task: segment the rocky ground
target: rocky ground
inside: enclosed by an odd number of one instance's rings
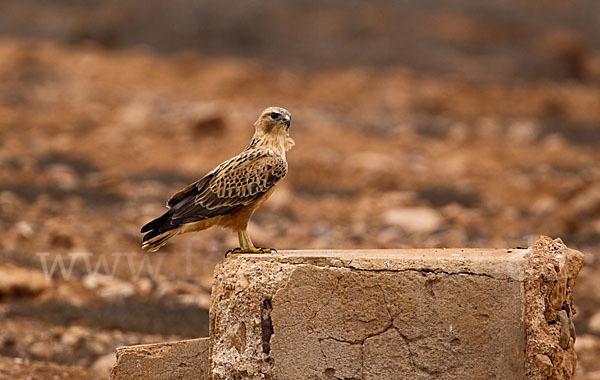
[[[291,132],[297,145],[289,154],[289,175],[255,216],[249,229],[256,244],[284,249],[347,248],[528,246],[537,233],[561,237],[569,247],[586,252],[586,265],[580,275],[576,293],[579,366],[578,379],[600,379],[600,103],[598,56],[586,55],[587,81],[470,82],[450,77],[422,75],[402,67],[325,69],[304,73],[276,69],[240,59],[209,59],[190,53],[161,56],[142,49],[113,52],[93,46],[67,47],[46,42],[5,38],[0,41],[0,238],[0,378],[106,378],[116,346],[207,335],[207,312],[213,267],[238,240],[229,231],[215,230],[174,239],[156,255],[142,255],[139,226],[164,211],[164,202],[170,195],[242,149],[251,137],[254,118],[266,105],[283,105],[293,113]]]

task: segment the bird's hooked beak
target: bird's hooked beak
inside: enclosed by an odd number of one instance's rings
[[[290,127],[291,119],[289,115],[284,115],[283,119],[284,123],[288,128]]]

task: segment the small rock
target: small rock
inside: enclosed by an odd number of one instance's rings
[[[41,271],[20,267],[8,264],[0,265],[0,295],[8,296],[31,295],[36,295],[52,286],[52,280],[47,279]]]
[[[20,204],[20,199],[15,193],[8,191],[4,191],[0,192],[0,208],[3,208],[12,209],[16,207]]]
[[[20,237],[21,237],[28,240],[34,235],[34,231],[30,224],[24,221],[19,221],[21,222],[16,223],[15,228]]]
[[[29,345],[28,351],[31,355],[37,358],[49,359],[51,358],[53,354],[51,349],[49,346],[48,342],[44,342],[40,341],[41,342],[34,342],[30,347]]]
[[[128,282],[109,276],[98,274],[87,275],[83,278],[82,283],[86,288],[95,290],[98,295],[103,298],[109,300],[117,300],[129,297],[135,295],[135,286]]]
[[[439,228],[443,221],[443,219],[438,212],[430,208],[424,207],[415,207],[411,208],[404,208],[388,210],[382,217],[387,224],[397,226],[410,232],[419,233],[429,233],[434,231]]]
[[[102,283],[102,278],[103,276],[96,274],[98,275],[87,275],[82,279],[82,283],[85,288],[90,289],[97,289]]]
[[[75,325],[70,327],[62,334],[60,342],[65,345],[70,347],[74,347],[78,345],[82,341],[86,338],[87,334],[86,330],[83,327]]]
[[[563,263],[561,266],[555,267],[557,279],[552,290],[550,297],[550,302],[553,310],[560,310],[562,307],[565,300],[567,287],[568,275],[566,265]]]
[[[68,249],[73,248],[74,244],[73,239],[68,235],[64,233],[54,231],[49,234],[49,238],[51,247],[56,248],[63,248]]]
[[[497,139],[501,137],[502,133],[502,126],[499,120],[491,117],[483,117],[478,120],[477,125],[475,129],[480,137],[491,139]]]
[[[46,173],[52,181],[56,183],[59,188],[66,190],[72,190],[76,188],[79,183],[79,179],[76,172],[70,167],[66,165],[60,165],[56,164],[58,165],[53,165],[46,170]]]
[[[566,140],[564,136],[559,133],[551,133],[546,136],[542,141],[543,146],[547,149],[551,151],[559,151],[566,148],[565,147],[569,144]]]
[[[600,312],[597,312],[589,319],[588,326],[590,330],[592,333],[600,335]]]
[[[560,325],[560,333],[559,344],[564,350],[568,347],[570,339],[570,324],[568,316],[566,310],[561,310],[557,312],[556,317]]]
[[[122,281],[117,282],[113,282],[103,287],[98,293],[99,296],[105,299],[112,300],[118,300],[132,296],[136,293],[133,285],[129,283]]]
[[[144,277],[137,280],[134,285],[137,295],[144,297],[148,296],[152,293],[153,289],[153,285],[152,281],[148,278]]]
[[[545,355],[541,354],[537,354],[535,357],[535,363],[540,373],[543,377],[547,377],[551,375],[553,365],[549,357]]]
[[[507,137],[510,140],[516,143],[529,144],[535,141],[538,137],[540,133],[540,127],[535,121],[531,120],[520,120],[512,123],[508,126]]]
[[[220,114],[215,113],[206,114],[196,115],[193,119],[191,123],[191,127],[194,137],[215,136],[222,135],[226,129],[226,125],[224,119]]]
[[[560,28],[557,28],[543,37],[540,41],[539,51],[548,56],[547,60],[548,64],[544,69],[550,71],[551,75],[557,79],[570,79],[581,80],[585,79],[587,75],[586,60],[588,53],[585,39],[580,33]]]
[[[16,344],[16,339],[11,335],[5,335],[0,338],[0,345],[3,347],[14,347]]]
[[[133,101],[121,107],[121,108],[117,115],[119,124],[123,124],[131,126],[138,126],[146,124],[150,118],[151,114],[151,105],[146,101]]]
[[[93,354],[98,355],[104,354],[107,350],[107,349],[101,341],[100,343],[97,339],[93,338],[91,339],[86,339],[85,342],[85,346],[87,351]]]

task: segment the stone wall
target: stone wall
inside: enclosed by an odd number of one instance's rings
[[[111,379],[144,380],[181,380],[185,379],[204,380],[209,380],[209,351],[208,338],[202,338],[175,342],[140,345],[117,348],[117,362],[111,373]]]
[[[439,249],[340,251],[290,251],[267,255],[232,255],[216,268],[213,289],[209,339],[205,344],[211,352],[181,347],[176,355],[146,363],[155,353],[145,354],[146,346],[120,350],[119,361],[113,372],[113,379],[153,378],[154,373],[173,373],[166,368],[192,367],[215,380],[248,379],[296,380],[335,379],[493,379],[569,379],[573,376],[576,358],[573,346],[575,333],[571,319],[574,313],[572,288],[583,261],[582,253],[566,248],[562,241],[542,237],[529,249]],[[120,366],[136,367],[138,372],[122,370]],[[146,369],[145,377],[136,377],[141,368]],[[186,375],[176,378],[191,379],[200,376]]]

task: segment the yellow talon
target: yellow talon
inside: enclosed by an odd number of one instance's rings
[[[227,250],[225,254],[225,258],[227,258],[229,254],[234,253],[243,253],[243,249],[239,247],[238,247],[231,249]]]
[[[276,253],[277,251],[276,249],[272,248],[263,248],[257,247],[251,246],[253,247],[248,247],[242,248],[238,247],[233,249],[228,250],[225,255],[225,257],[229,257],[227,256],[232,253],[239,254],[247,253],[252,254],[263,254]]]
[[[262,253],[260,254],[268,253],[272,253],[272,250],[268,248],[263,248],[251,246],[245,249],[244,248],[244,253]]]

